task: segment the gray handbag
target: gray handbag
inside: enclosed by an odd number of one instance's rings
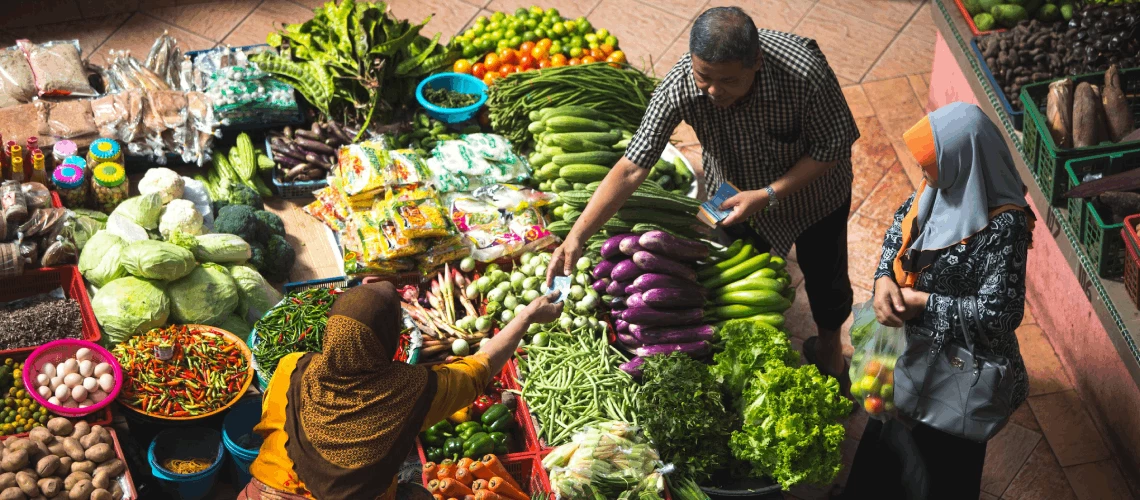
[[[1003,356],[975,352],[973,334],[965,323],[977,315],[963,315],[962,301],[958,301],[958,313],[964,342],[918,327],[918,333],[907,334],[907,347],[896,363],[894,374],[894,403],[900,415],[955,436],[978,442],[985,442],[998,433],[1008,421],[1013,409],[1012,403],[1014,380],[1009,374],[1010,362]]]

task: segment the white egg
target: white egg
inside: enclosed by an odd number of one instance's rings
[[[83,378],[80,374],[76,373],[68,373],[64,378],[64,384],[69,388],[74,388],[82,383]]]
[[[107,398],[107,393],[100,389],[93,393],[89,394],[89,400],[95,402],[93,403],[98,403],[102,401]]]
[[[60,407],[61,403],[56,397],[52,396],[48,400],[49,403]]]
[[[70,388],[65,385],[60,385],[55,388],[54,393],[56,398],[62,401],[68,401],[70,393]]]
[[[69,374],[78,372],[78,362],[74,359],[68,359],[58,367],[57,371],[62,369],[61,373],[65,376]]]
[[[88,391],[82,386],[75,386],[71,391],[71,396],[73,400],[80,403],[86,400],[88,395]]]
[[[41,373],[48,375],[50,377],[54,377],[56,374],[56,368],[54,364],[50,363],[45,363],[41,369]]]
[[[52,378],[49,383],[49,388],[50,386],[53,390],[57,387],[63,384],[63,378],[58,376]]]
[[[48,398],[52,396],[52,390],[46,386],[40,386],[37,390],[40,396],[44,398]]]
[[[36,381],[38,386],[42,387],[47,386],[51,379],[48,375],[42,373],[36,376]]]
[[[98,385],[101,390],[109,394],[115,385],[115,381],[114,376],[108,373],[103,375],[99,377],[98,381]]]
[[[90,360],[86,359],[79,362],[79,372],[82,376],[87,377],[92,376],[94,368],[94,363]]]
[[[75,354],[75,358],[80,361],[86,360],[90,360],[92,354],[91,349],[87,348],[79,348]]]
[[[101,362],[96,365],[94,369],[93,375],[96,377],[100,377],[104,374],[109,374],[113,372],[113,370],[110,364],[105,362]]]
[[[98,388],[98,380],[93,377],[86,377],[82,382],[82,386],[89,392],[90,392]]]

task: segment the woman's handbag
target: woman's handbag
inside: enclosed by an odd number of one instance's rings
[[[907,335],[907,348],[896,364],[894,376],[894,401],[899,414],[954,436],[985,443],[1003,428],[1013,410],[1012,402],[1014,381],[1009,372],[1010,363],[1005,357],[992,354],[975,353],[972,329],[965,326],[968,321],[977,326],[977,314],[966,316],[960,299],[958,309],[964,345],[957,339],[947,339],[942,333],[934,333],[919,327],[920,332]]]

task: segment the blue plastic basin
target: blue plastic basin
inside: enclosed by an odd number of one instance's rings
[[[448,124],[464,122],[474,117],[487,100],[487,87],[485,83],[471,75],[456,73],[440,73],[429,77],[420,82],[416,90],[416,97],[418,102],[426,111],[430,117]],[[443,88],[463,93],[480,95],[479,100],[474,104],[461,108],[446,108],[437,106],[427,101],[423,94],[424,88],[430,85],[434,89]]]

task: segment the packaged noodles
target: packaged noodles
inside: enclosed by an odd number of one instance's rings
[[[465,237],[457,234],[429,241],[425,252],[416,256],[417,266],[418,271],[425,276],[430,274],[437,268],[448,262],[458,261],[472,254],[472,250],[465,242]]]
[[[404,236],[414,239],[448,236],[450,230],[450,226],[445,215],[444,209],[440,206],[440,202],[434,196],[422,199],[414,200],[391,200],[386,203],[386,210],[389,220],[393,222]]]

